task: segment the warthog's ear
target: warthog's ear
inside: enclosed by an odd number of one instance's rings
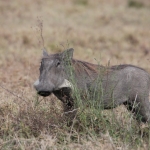
[[[71,60],[73,58],[73,54],[74,50],[73,48],[70,48],[66,50],[62,53],[62,58],[64,59]]]
[[[43,48],[43,57],[48,57],[48,54],[45,48]]]

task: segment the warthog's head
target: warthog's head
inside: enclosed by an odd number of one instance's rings
[[[40,72],[40,76],[38,80],[34,83],[34,86],[37,91],[38,94],[45,97],[45,96],[49,96],[52,92],[60,89],[64,87],[71,87],[71,83],[66,79],[67,76],[66,69],[70,63],[73,56],[73,49],[71,48],[61,53],[54,54],[52,55],[48,55],[48,54],[44,49],[43,53],[43,57],[41,61]]]

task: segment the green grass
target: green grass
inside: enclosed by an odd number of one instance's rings
[[[133,0],[129,0],[128,3],[128,5],[129,7],[140,8],[144,7],[144,4],[141,2]]]
[[[101,138],[103,134],[104,135],[109,133],[110,138],[111,136],[112,144],[115,148],[119,142],[120,145],[120,141],[126,144],[130,149],[134,148],[136,149],[144,146],[143,143],[143,139],[148,147],[149,143],[149,127],[148,125],[142,129],[140,125],[140,122],[137,122],[132,113],[125,111],[127,112],[120,117],[114,110],[115,109],[105,110],[104,111],[102,98],[103,96],[103,91],[101,83],[101,75],[96,82],[97,84],[95,91],[95,92],[91,93],[86,93],[86,97],[82,98],[80,94],[84,91],[80,91],[80,89],[76,87],[76,83],[73,75],[73,71],[72,67],[67,69],[70,70],[71,82],[72,82],[74,86],[73,90],[73,94],[75,106],[72,110],[77,110],[77,114],[76,112],[71,119],[71,123],[72,122],[68,127],[69,133],[69,142],[82,142],[79,140],[83,137],[87,139],[92,138],[96,139]],[[124,123],[123,121],[121,117],[125,119]],[[113,97],[112,99],[112,106],[113,104]],[[101,71],[100,74],[102,73]]]
[[[70,145],[74,143],[82,145],[86,141],[93,141],[99,145],[99,143],[97,143],[97,139],[111,140],[110,147],[122,146],[123,144],[127,145],[129,149],[136,149],[140,147],[142,148],[144,144],[148,145],[149,141],[149,128],[147,127],[142,128],[136,121],[133,117],[133,115],[125,110],[121,116],[114,110],[104,110],[100,107],[98,108],[96,103],[91,100],[87,99],[86,103],[81,101],[80,96],[78,92],[74,93],[77,98],[78,103],[76,103],[77,112],[75,116],[72,120],[66,119],[66,115],[62,111],[61,107],[56,106],[56,99],[47,100],[33,99],[27,103],[23,102],[22,106],[12,105],[8,102],[5,102],[5,104],[1,105],[0,109],[3,115],[3,122],[1,119],[1,140],[2,144],[1,149],[9,149],[40,148],[42,147],[42,139],[47,144],[46,149],[57,148],[64,146],[64,149],[68,147],[67,145]],[[49,146],[47,136],[53,141]],[[99,99],[95,99],[95,101],[99,102]],[[21,102],[21,100],[18,101]]]
[[[37,20],[43,20],[43,34],[45,47],[48,49],[49,53],[53,53],[62,51],[69,46],[75,48],[75,58],[95,63],[100,60],[102,65],[106,65],[110,59],[110,65],[121,64],[132,64],[142,67],[150,72],[149,58],[150,42],[150,31],[149,33],[150,21],[149,0],[137,1],[143,4],[142,9],[131,9],[140,7],[133,1],[113,0],[108,3],[108,1],[90,0],[67,0],[63,1],[59,0],[55,1],[21,1],[17,0],[14,2],[0,1],[0,22],[1,26],[0,31],[0,77],[1,83],[7,90],[0,88],[0,149],[4,150],[9,149],[25,149],[29,150],[38,149],[81,149],[92,150],[106,149],[110,150],[120,148],[124,149],[143,150],[149,146],[149,129],[146,124],[139,125],[129,112],[123,106],[110,110],[103,110],[94,106],[96,104],[89,99],[87,102],[80,106],[81,100],[78,92],[76,92],[77,102],[76,106],[78,110],[76,117],[73,124],[69,124],[69,122],[64,115],[62,103],[56,97],[52,96],[46,98],[38,97],[33,87],[34,81],[38,78],[40,61],[42,53],[41,51],[42,47],[40,33],[37,29]],[[11,93],[15,93],[16,97]]]
[[[130,148],[134,148],[136,149],[143,146],[143,139],[148,146],[149,140],[149,128],[147,127],[142,130],[144,131],[141,131],[140,124],[133,118],[133,114],[129,113],[126,112],[123,116],[126,121],[122,122],[121,118],[118,119],[118,114],[113,111],[115,110],[103,110],[103,108],[99,106],[98,102],[102,100],[98,99],[90,100],[86,99],[86,102],[78,102],[78,112],[76,117],[75,118],[75,123],[72,124],[74,128],[72,128],[73,132],[72,136],[84,136],[88,139],[90,137],[92,137],[96,138],[94,139],[101,138],[101,135],[104,135],[108,133],[111,138],[114,145],[118,145],[116,143],[122,142],[127,144],[129,149]],[[80,99],[77,100],[81,101]],[[140,133],[143,132],[142,134]]]
[[[84,6],[88,5],[88,0],[74,0],[74,2],[75,4]]]

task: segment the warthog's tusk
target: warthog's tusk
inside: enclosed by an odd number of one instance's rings
[[[34,87],[38,85],[39,84],[39,80],[36,80],[34,84]]]
[[[69,87],[73,89],[73,86],[71,82],[66,79],[64,79],[64,81],[59,87],[58,85],[58,89],[64,88],[65,87]]]

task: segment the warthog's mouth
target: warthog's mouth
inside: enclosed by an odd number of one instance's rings
[[[38,94],[44,97],[48,96],[52,93],[49,91],[39,91]]]

